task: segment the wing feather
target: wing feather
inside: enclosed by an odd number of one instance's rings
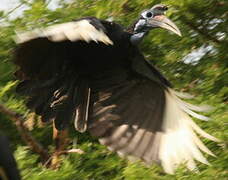
[[[100,143],[106,145],[110,150],[118,153],[121,157],[124,156],[131,160],[141,159],[148,164],[155,162],[161,163],[165,171],[172,174],[180,164],[185,164],[191,170],[196,170],[196,164],[194,160],[200,161],[205,164],[209,164],[208,162],[201,152],[202,151],[208,154],[213,155],[213,154],[200,140],[196,135],[195,131],[207,138],[216,141],[217,139],[201,130],[193,121],[188,114],[192,115],[189,111],[183,110],[182,106],[184,102],[176,96],[173,90],[148,79],[142,78],[143,79],[126,80],[127,82],[117,88],[109,88],[105,90],[96,91],[92,92],[92,101],[95,100],[93,107],[97,110],[90,115],[89,130],[92,135],[100,137],[99,138]],[[118,98],[114,98],[117,94]],[[102,112],[102,115],[98,114]]]
[[[113,45],[113,43],[105,33],[101,29],[97,29],[92,25],[88,19],[85,19],[74,22],[70,22],[61,24],[53,25],[49,27],[42,29],[37,29],[32,31],[26,32],[21,33],[17,32],[17,36],[15,37],[15,41],[18,43],[24,43],[31,40],[39,38],[43,38],[45,37],[49,39],[50,41],[57,42],[69,40],[72,41],[78,41],[80,40],[88,42],[93,41],[98,42],[98,41],[102,42],[107,45]]]

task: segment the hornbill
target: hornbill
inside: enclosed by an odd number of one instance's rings
[[[0,133],[0,180],[21,180],[19,172],[17,168],[17,165],[11,150],[10,147],[9,141],[7,137]]]
[[[176,25],[164,15],[168,6],[158,4],[142,12],[136,22],[127,29],[114,22],[98,19],[94,17],[87,17],[70,22],[51,26],[46,28],[17,34],[16,40],[19,45],[15,50],[14,63],[19,67],[15,74],[20,81],[16,89],[17,92],[28,97],[27,106],[41,116],[43,122],[53,121],[58,130],[65,130],[73,120],[76,131],[83,132],[88,131],[93,136],[98,137],[100,143],[107,146],[111,151],[115,151],[121,156],[136,160],[142,160],[147,164],[154,162],[161,164],[167,173],[173,173],[178,164],[185,163],[190,170],[197,168],[194,160],[209,164],[200,151],[213,155],[211,151],[200,141],[195,132],[210,140],[217,141],[217,139],[200,129],[193,121],[190,116],[205,120],[204,116],[198,114],[193,111],[205,111],[207,107],[199,107],[180,100],[189,96],[172,90],[170,83],[157,69],[147,62],[137,46],[149,31],[158,28],[163,28],[182,36]]]

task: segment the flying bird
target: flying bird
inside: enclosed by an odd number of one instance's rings
[[[98,137],[101,144],[105,145],[112,151],[116,152],[121,156],[134,160],[141,160],[148,164],[155,162],[161,164],[167,173],[173,173],[178,165],[183,163],[191,170],[196,169],[195,160],[208,164],[201,151],[214,156],[212,152],[201,142],[196,133],[213,141],[219,140],[206,133],[192,120],[191,116],[204,120],[208,120],[205,116],[195,113],[207,110],[207,108],[193,105],[181,100],[189,97],[189,95],[172,90],[171,84],[156,68],[146,61],[138,46],[145,36],[152,30],[156,28],[163,28],[181,36],[180,30],[165,14],[168,6],[159,4],[142,12],[136,21],[127,29],[116,23],[91,17],[82,18],[71,22],[54,25],[41,29],[17,34],[16,41],[19,45],[15,50],[14,63],[19,67],[15,74],[20,81],[16,89],[19,94],[27,96],[27,106],[41,116],[43,122],[53,121],[56,128],[60,131],[65,129],[74,123],[75,129],[80,132],[88,131],[93,136]]]

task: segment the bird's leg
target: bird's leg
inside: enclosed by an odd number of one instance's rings
[[[55,169],[59,167],[60,161],[59,163],[60,159],[60,156],[62,153],[66,148],[69,143],[68,134],[68,128],[67,128],[63,130],[57,130],[55,127],[54,122],[53,125],[53,139],[55,143],[55,150],[52,156],[51,164],[51,168]]]

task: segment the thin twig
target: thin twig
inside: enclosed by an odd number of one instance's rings
[[[222,42],[223,44],[223,42],[212,36],[202,29],[199,29],[198,26],[193,23],[189,20],[186,19],[188,18],[182,17],[183,22],[192,29],[198,33],[203,37],[219,45],[221,45]]]
[[[2,18],[6,18],[7,17],[11,14],[16,10],[24,5],[24,3],[20,3],[20,4],[11,10],[6,13]]]

